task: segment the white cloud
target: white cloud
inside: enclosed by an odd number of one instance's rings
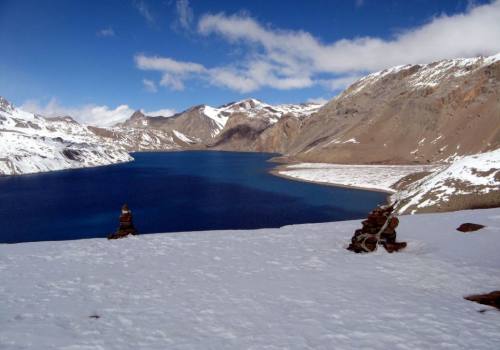
[[[115,37],[115,33],[113,29],[111,27],[107,27],[107,28],[102,29],[97,32],[97,36],[102,37]]]
[[[430,22],[420,27],[400,33],[390,40],[368,37],[341,40],[328,44],[324,44],[307,32],[276,30],[264,27],[250,17],[234,15],[228,16],[221,14],[203,16],[198,25],[199,32],[204,35],[217,34],[230,41],[240,41],[246,43],[259,45],[268,57],[287,66],[285,60],[304,67],[309,65],[312,72],[333,73],[347,73],[355,71],[372,71],[400,64],[423,63],[439,59],[493,54],[500,51],[500,0],[490,4],[474,7],[464,14],[449,16],[444,15],[433,18]]]
[[[147,79],[143,79],[143,84],[146,90],[150,92],[155,93],[158,91],[157,88],[156,84],[154,81]]]
[[[202,65],[197,63],[177,61],[173,59],[155,56],[151,57],[146,56],[141,54],[135,56],[135,61],[139,69],[146,70],[154,70],[177,74],[197,73],[205,71],[205,69]]]
[[[318,84],[332,90],[342,89],[364,74],[402,64],[431,62],[440,59],[494,54],[500,51],[500,0],[488,4],[468,7],[467,12],[450,16],[444,15],[436,16],[424,25],[401,32],[388,39],[373,37],[362,37],[351,39],[343,39],[330,43],[323,43],[308,32],[276,29],[262,24],[246,15],[205,14],[198,23],[198,33],[205,36],[217,35],[233,44],[243,44],[246,49],[244,55],[228,65],[216,67],[206,67],[194,62],[185,62],[166,57],[158,57],[136,56],[136,63],[138,68],[158,71],[162,73],[161,85],[176,89],[183,89],[186,80],[195,78],[204,80],[212,85],[221,86],[244,93],[267,87],[278,89],[290,89],[303,88]]]
[[[151,12],[147,3],[143,0],[135,0],[134,4],[136,8],[139,12],[143,18],[145,18],[148,23],[148,24],[153,25],[156,23],[155,19]]]
[[[177,0],[176,3],[176,11],[177,17],[176,24],[182,28],[187,29],[189,29],[193,20],[193,12],[191,6],[190,8],[189,0]]]
[[[159,116],[168,117],[173,116],[176,112],[175,110],[171,109],[162,109],[151,111],[146,111],[142,109],[141,108],[141,112],[146,115],[149,116],[155,116],[153,117]]]
[[[143,54],[135,55],[136,66],[142,70],[150,70],[162,72],[162,77],[159,84],[163,86],[169,87],[175,90],[183,90],[184,88],[183,80],[187,79],[194,73],[206,73],[206,68],[200,64],[189,62],[183,62],[174,60],[169,58],[154,56],[150,57]]]
[[[89,104],[80,106],[72,107],[63,106],[54,97],[44,104],[36,100],[29,100],[22,104],[20,108],[27,111],[49,117],[54,116],[64,116],[69,115],[82,124],[100,126],[104,127],[113,125],[117,123],[122,122],[127,119],[136,111],[126,104],[120,105],[114,108],[104,105]],[[160,116],[171,116],[176,112],[171,109],[160,109],[160,110],[142,113],[147,115]]]
[[[365,5],[363,4],[365,3],[364,0],[355,0],[355,4],[356,8],[360,8]]]
[[[330,101],[329,99],[322,97],[318,97],[316,98],[310,98],[306,101],[309,103],[321,104],[325,104]]]
[[[346,75],[348,76],[343,76],[338,78],[328,79],[319,79],[318,82],[320,84],[327,88],[329,90],[334,91],[345,88],[345,87],[350,85],[354,82],[361,78],[364,75]]]

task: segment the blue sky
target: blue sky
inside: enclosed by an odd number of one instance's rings
[[[500,51],[500,3],[487,1],[384,0],[304,1],[238,1],[154,0],[84,1],[0,0],[0,94],[18,105],[47,114],[73,114],[82,121],[97,122],[119,119],[134,109],[164,112],[179,111],[196,104],[218,105],[252,96],[270,103],[291,103],[331,98],[352,81],[367,73],[400,64],[429,62],[436,59],[492,54]]]

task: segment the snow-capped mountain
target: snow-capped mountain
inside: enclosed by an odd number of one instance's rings
[[[70,117],[46,118],[16,108],[4,98],[0,97],[0,175],[13,175],[65,169],[97,166],[129,161],[133,159],[124,149],[111,143],[106,142],[92,132],[85,126],[79,124]]]
[[[248,118],[267,119],[272,124],[276,123],[282,116],[288,115],[297,117],[310,115],[318,110],[323,105],[313,103],[293,104],[270,105],[256,99],[248,99],[227,104],[217,108],[215,108],[208,106],[204,106],[204,114],[216,121],[222,130],[230,117],[237,114],[241,114]]]
[[[156,116],[146,116],[140,111],[136,111],[129,119],[110,128],[93,128],[92,130],[101,136],[111,138],[129,150],[173,150],[211,147],[215,144],[220,145],[227,135],[226,132],[231,133],[236,127],[241,128],[242,124],[260,134],[277,123],[282,117],[291,118],[299,118],[311,115],[319,109],[322,105],[313,103],[303,104],[286,104],[273,106],[255,99],[247,99],[217,107],[213,107],[206,105],[195,106],[175,115],[170,117]],[[254,145],[247,145],[248,150],[254,150]],[[238,148],[235,144],[231,146],[234,150]]]

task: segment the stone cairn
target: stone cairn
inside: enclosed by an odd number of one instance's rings
[[[133,224],[133,220],[132,213],[127,204],[123,204],[121,211],[121,214],[119,220],[119,226],[118,230],[114,233],[108,236],[108,239],[116,239],[125,237],[129,235],[135,235],[139,234]]]
[[[366,220],[362,221],[362,228],[356,230],[352,239],[351,243],[347,249],[359,253],[364,253],[376,251],[378,245],[382,245],[389,253],[405,248],[407,246],[406,242],[396,242],[396,230],[395,230],[399,223],[399,221],[397,217],[393,215],[394,208],[394,204],[392,205],[378,207],[370,212]]]

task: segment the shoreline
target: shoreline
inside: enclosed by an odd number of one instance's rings
[[[326,186],[356,190],[367,191],[373,192],[382,193],[386,194],[386,203],[389,204],[389,199],[392,194],[396,193],[395,191],[393,192],[385,191],[381,189],[377,188],[356,186],[346,185],[329,182],[325,182],[309,180],[282,174],[279,172],[286,169],[284,165],[280,165],[269,171],[270,174],[274,176],[280,177],[287,180],[295,181],[304,182],[316,185]]]
[[[391,192],[387,190],[369,187],[356,186],[348,185],[337,183],[316,181],[304,179],[303,178],[295,177],[280,173],[280,171],[289,170],[286,165],[279,165],[269,171],[269,173],[275,176],[290,180],[303,182],[333,187],[338,187],[342,188],[351,189],[362,190],[387,194],[387,199],[393,194],[397,192],[395,191]]]
[[[281,162],[271,161],[277,164],[273,169],[269,170],[270,174],[289,180],[311,183],[313,184],[326,186],[339,187],[343,188],[359,190],[383,193],[387,194],[387,203],[389,198],[389,197],[397,192],[396,190],[391,191],[378,188],[358,186],[348,185],[338,183],[319,181],[310,180],[292,176],[280,173],[282,171],[290,171],[289,165],[300,164],[300,162]],[[293,168],[295,171],[302,168]]]

